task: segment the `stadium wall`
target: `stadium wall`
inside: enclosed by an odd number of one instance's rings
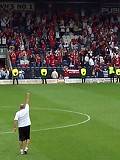
[[[56,84],[63,83],[67,84],[74,83],[82,83],[82,80],[79,78],[72,78],[74,79],[70,78],[72,79],[66,78],[64,79],[47,79],[47,83],[50,84]],[[86,78],[86,83],[110,83],[110,78]],[[42,84],[42,80],[40,79],[26,79],[22,80],[19,80],[19,84]],[[11,80],[0,80],[0,85],[4,85],[11,84],[14,82]],[[115,77],[115,81],[116,83],[116,79]]]

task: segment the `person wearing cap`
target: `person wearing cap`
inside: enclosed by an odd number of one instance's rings
[[[29,105],[30,93],[26,93],[25,103],[24,104],[20,104],[20,108],[19,111],[16,112],[14,120],[14,126],[13,131],[16,132],[17,127],[18,129],[19,136],[20,152],[22,154],[27,154],[28,148],[28,146],[30,142],[30,130],[31,122],[29,112]]]

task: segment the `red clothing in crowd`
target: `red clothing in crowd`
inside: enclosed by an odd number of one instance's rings
[[[38,53],[36,56],[36,63],[40,65],[41,63],[41,58]]]
[[[44,41],[41,42],[41,47],[44,52],[46,49],[46,45]]]
[[[115,65],[116,67],[120,67],[120,56],[116,58],[115,61]]]
[[[16,62],[16,56],[15,52],[12,52],[10,56],[11,58],[12,64],[15,64]]]
[[[55,67],[55,57],[53,53],[51,53],[50,56],[50,63],[51,67]]]
[[[53,49],[54,48],[56,43],[54,38],[55,37],[51,36],[49,38],[50,47]]]
[[[69,74],[68,69],[65,68],[64,71],[64,77],[69,77]]]

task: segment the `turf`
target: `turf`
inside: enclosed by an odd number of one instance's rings
[[[119,122],[120,112],[120,88],[119,84],[69,84],[61,84],[57,85],[6,85],[0,86],[0,153],[0,160],[67,160],[120,160],[120,145],[119,141],[120,135],[120,126]],[[31,91],[30,111],[32,123],[32,130],[36,130],[43,129],[37,132],[31,132],[31,142],[30,149],[28,155],[20,155],[19,152],[18,137],[18,133],[12,134],[6,133],[8,134],[2,133],[4,132],[11,131],[13,126],[13,121],[15,113],[18,109],[20,103],[24,102],[24,97],[26,92]],[[44,129],[58,127],[69,125],[81,122],[87,118],[83,115],[79,115],[71,112],[66,112],[62,110],[67,110],[89,114],[92,120],[82,124],[67,128],[44,130]],[[55,108],[59,110],[50,110]]]

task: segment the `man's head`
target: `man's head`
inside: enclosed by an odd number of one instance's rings
[[[24,104],[20,104],[20,110],[25,108],[25,105]]]

